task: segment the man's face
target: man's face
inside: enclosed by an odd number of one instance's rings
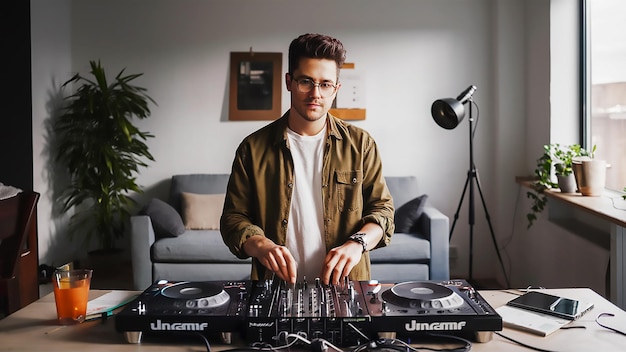
[[[299,117],[311,122],[324,118],[331,107],[339,87],[337,80],[337,65],[335,61],[326,59],[303,58],[300,59],[298,68],[293,72],[293,76],[286,74],[286,81],[287,90],[291,92],[291,108],[296,112]],[[309,92],[304,92],[298,86],[305,80],[309,80],[317,84],[324,83],[338,86],[329,91],[322,88],[322,86],[315,86]]]

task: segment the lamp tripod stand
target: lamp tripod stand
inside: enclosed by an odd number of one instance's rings
[[[464,104],[469,102],[469,167],[467,174],[467,178],[464,187],[454,218],[449,237],[451,240],[459,214],[466,192],[469,189],[469,263],[469,281],[473,281],[473,245],[475,218],[475,195],[474,186],[476,185],[478,189],[494,246],[506,281],[507,289],[510,285],[508,279],[494,233],[489,214],[482,191],[474,161],[474,148],[473,144],[474,130],[474,119],[472,115],[472,96],[477,89],[475,85],[471,85],[456,98],[450,98],[438,99],[432,104],[431,113],[436,123],[446,129],[453,129],[459,125],[465,115]]]
[[[472,106],[473,100],[470,98],[468,103],[469,107],[469,168],[463,191],[455,214],[449,237],[451,239],[457,221],[459,217],[459,213],[468,188],[469,190],[469,207],[468,211],[469,235],[469,281],[473,281],[473,245],[475,218],[475,194],[474,185],[476,185],[480,196],[493,243],[505,278],[507,289],[510,285],[506,273],[501,255],[499,250],[489,214],[483,194],[478,175],[474,162],[473,137],[474,129],[473,130],[474,120],[472,114]]]

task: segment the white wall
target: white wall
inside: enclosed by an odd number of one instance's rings
[[[59,86],[70,77],[72,69],[71,34],[72,29],[71,14],[71,1],[67,0],[58,1],[31,1],[32,99],[34,171],[33,180],[35,190],[41,193],[38,205],[38,240],[40,263],[59,265],[74,258],[79,245],[68,241],[63,231],[67,225],[67,218],[52,216],[59,213],[59,207],[53,195],[57,193],[54,180],[58,170],[50,159],[50,147],[54,144],[53,136],[50,132],[50,119],[61,106],[62,94]]]
[[[518,188],[513,176],[531,173],[537,149],[549,139],[549,131],[541,132],[542,138],[529,137],[538,125],[540,132],[550,113],[549,96],[549,1],[481,0],[363,0],[325,1],[280,0],[266,1],[168,0],[105,1],[88,0],[63,2],[53,7],[43,0],[31,0],[33,16],[33,70],[41,72],[33,78],[34,118],[40,128],[47,116],[48,91],[54,91],[74,71],[87,72],[89,60],[100,59],[111,75],[126,67],[128,73],[145,73],[139,82],[158,103],[149,119],[139,122],[139,126],[157,136],[148,144],[157,161],[142,171],[138,181],[147,189],[140,201],[153,196],[165,197],[168,177],[175,173],[228,172],[236,146],[243,137],[268,122],[232,122],[228,120],[228,77],[229,53],[235,51],[283,52],[283,72],[287,66],[287,46],[292,39],[305,32],[321,32],[338,37],[348,50],[348,61],[356,64],[366,75],[367,120],[354,123],[372,132],[381,151],[386,175],[418,175],[421,191],[453,221],[468,170],[468,120],[452,131],[437,127],[430,115],[430,106],[436,98],[454,97],[472,83],[479,88],[473,98],[480,110],[475,139],[475,159],[483,191],[499,243],[510,240],[511,224],[516,216]],[[495,277],[501,273],[477,192],[476,209],[474,277]],[[41,260],[45,263],[73,259],[49,244],[63,241],[64,224],[48,209],[39,209]],[[468,219],[466,195],[452,239],[461,256],[452,270],[452,276],[467,276]],[[35,174],[50,170],[46,146],[47,132],[42,128],[36,131]],[[52,204],[52,181],[37,177],[35,187],[42,192],[45,203]],[[506,248],[507,270],[516,265],[516,248]],[[50,34],[60,43],[50,47],[44,43]],[[288,95],[283,86],[283,111],[288,108]],[[48,10],[59,13],[59,17],[42,15]]]

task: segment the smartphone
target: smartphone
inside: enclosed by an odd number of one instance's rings
[[[536,291],[530,291],[508,302],[507,305],[551,315],[570,320],[574,320],[579,318],[588,311],[593,308],[593,304],[589,302],[585,302],[567,298],[551,295]]]

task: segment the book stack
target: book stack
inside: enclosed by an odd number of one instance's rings
[[[90,320],[102,318],[103,319],[113,315],[116,310],[121,307],[130,302],[138,296],[138,292],[118,290],[114,290],[88,302],[86,316],[86,320]]]

